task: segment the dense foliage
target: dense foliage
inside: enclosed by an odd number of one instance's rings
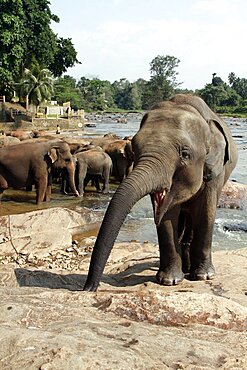
[[[49,69],[52,74],[56,77],[60,75],[78,62],[76,56],[77,54],[70,38],[66,39],[60,38],[51,30],[51,21],[59,22],[59,18],[55,15],[51,13],[49,0],[1,0],[0,9],[0,95],[4,94],[7,95],[11,93],[11,84],[14,82],[19,82],[23,75],[25,68],[31,70],[33,74],[37,74],[43,69]]]
[[[213,73],[211,82],[205,85],[203,89],[194,91],[186,89],[181,89],[177,80],[177,74],[176,69],[180,61],[176,58],[171,56],[158,56],[150,62],[150,72],[151,76],[149,82],[141,78],[134,82],[129,82],[125,77],[112,83],[96,78],[90,78],[82,77],[78,82],[70,76],[64,76],[59,78],[55,83],[55,89],[54,98],[60,102],[70,100],[74,109],[83,108],[87,111],[122,110],[129,110],[136,111],[149,109],[155,103],[167,99],[176,93],[195,93],[203,98],[211,108],[220,113],[238,114],[247,113],[247,79],[238,77],[232,72],[228,75],[229,85],[214,73]],[[73,84],[68,84],[69,80]]]
[[[228,76],[229,85],[220,78],[221,77],[216,76],[216,73],[213,73],[211,83],[206,84],[204,88],[200,90],[196,90],[196,93],[202,97],[210,107],[219,113],[239,114],[243,113],[247,113],[247,103],[246,99],[247,95],[247,80],[244,78],[240,78],[236,76],[232,71]]]
[[[15,89],[20,97],[26,97],[26,105],[30,101],[34,106],[38,107],[42,102],[46,100],[50,100],[53,94],[53,88],[54,82],[50,72],[48,69],[41,69],[37,76],[34,76],[29,69],[25,69],[22,78],[20,82],[15,84]]]
[[[60,102],[70,100],[73,109],[82,108],[91,111],[118,110],[129,110],[136,111],[150,108],[155,102],[169,98],[175,91],[175,89],[179,84],[176,79],[177,74],[176,69],[180,61],[176,58],[171,56],[158,56],[150,62],[150,67],[151,79],[147,81],[141,78],[134,82],[129,82],[126,78],[122,78],[118,81],[111,82],[97,78],[91,78],[81,77],[77,83],[72,77],[66,75],[57,79],[55,83],[55,88],[54,99]]]

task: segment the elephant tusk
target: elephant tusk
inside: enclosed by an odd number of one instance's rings
[[[167,193],[166,189],[165,191],[164,189],[163,192],[155,192],[153,195],[154,200],[157,205],[158,206],[159,206],[165,197]]]
[[[154,221],[157,226],[159,225],[161,220],[163,216],[167,210],[172,200],[172,197],[170,192],[164,189],[163,191],[158,191],[154,193],[151,194],[152,204],[153,202],[154,217]]]

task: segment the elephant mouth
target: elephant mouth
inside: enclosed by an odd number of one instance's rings
[[[162,218],[167,211],[169,206],[171,203],[173,197],[172,196],[171,192],[165,189],[151,193],[151,198],[153,206],[154,214],[154,221],[157,227],[160,223]]]

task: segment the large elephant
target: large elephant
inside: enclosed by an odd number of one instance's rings
[[[44,200],[50,200],[52,176],[51,173],[51,167],[58,168],[66,168],[69,175],[71,189],[76,196],[80,195],[76,189],[74,180],[75,168],[69,146],[66,142],[60,142],[48,141],[50,142],[23,143],[6,147],[0,149],[0,200],[3,193],[9,186],[15,189],[25,187],[29,188],[34,184],[36,188],[36,204],[40,204]]]
[[[75,154],[77,171],[78,175],[78,186],[79,194],[83,196],[84,189],[87,184],[88,180],[90,180],[92,176],[95,181],[96,179],[96,187],[98,191],[100,191],[99,180],[98,182],[99,176],[102,180],[103,184],[102,193],[109,193],[109,178],[111,173],[112,167],[112,161],[109,155],[100,148],[94,148],[86,151]]]
[[[160,284],[167,285],[177,284],[183,280],[185,273],[190,275],[191,280],[204,280],[213,278],[215,272],[212,261],[211,254],[212,237],[217,203],[222,187],[230,175],[237,162],[237,150],[227,126],[206,104],[202,99],[194,95],[178,94],[168,101],[160,103],[144,115],[139,130],[132,140],[132,144],[135,160],[135,167],[126,179],[120,184],[109,205],[103,220],[92,254],[88,277],[83,290],[96,291],[109,255],[120,228],[126,216],[134,204],[145,195],[150,194],[154,212],[154,219],[157,230],[160,253],[160,264],[156,279]]]

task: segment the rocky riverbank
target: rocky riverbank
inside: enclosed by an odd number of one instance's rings
[[[149,369],[243,369],[247,368],[247,297],[246,272],[247,248],[230,251],[214,252],[213,258],[217,273],[214,280],[193,282],[185,280],[178,286],[166,287],[156,284],[155,277],[158,266],[158,246],[150,243],[140,243],[135,241],[128,243],[116,243],[107,265],[101,285],[97,293],[82,292],[88,269],[89,261],[95,238],[87,237],[76,243],[72,236],[82,227],[90,227],[99,221],[99,215],[87,210],[84,214],[56,208],[48,210],[28,213],[24,215],[7,216],[1,217],[0,304],[0,368],[5,370],[20,369],[62,370],[79,369]],[[20,227],[20,217],[27,217]],[[46,232],[41,231],[46,224]]]

